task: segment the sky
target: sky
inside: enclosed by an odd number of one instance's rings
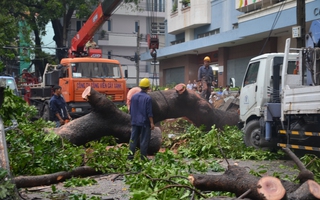
[[[42,37],[42,41],[43,43],[42,47],[44,52],[49,53],[47,54],[55,55],[55,49],[52,49],[56,47],[55,41],[53,39],[54,33],[51,22],[49,22],[46,26],[46,35]],[[49,48],[46,48],[47,47]]]

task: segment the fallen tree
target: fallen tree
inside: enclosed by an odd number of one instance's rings
[[[313,173],[307,169],[295,155],[288,149],[284,148],[283,150],[288,154],[297,165],[300,171],[298,177],[300,184],[278,179],[274,177],[267,176],[260,178],[249,174],[246,169],[235,165],[229,165],[226,171],[221,175],[215,175],[191,174],[188,178],[192,185],[196,188],[205,191],[223,191],[235,193],[237,197],[244,197],[256,200],[266,200],[295,199],[307,199],[311,200],[320,198],[320,185],[313,180]]]
[[[90,87],[83,92],[83,98],[86,98],[92,107],[92,112],[80,118],[76,119],[61,127],[53,130],[63,138],[68,140],[72,143],[78,145],[82,145],[90,141],[96,140],[102,137],[111,135],[117,138],[117,143],[128,143],[130,138],[131,130],[130,119],[130,115],[123,112],[116,107],[114,103],[107,98]],[[172,118],[186,117],[197,126],[205,125],[207,130],[211,129],[212,125],[215,125],[219,128],[223,128],[224,125],[236,125],[238,121],[238,116],[235,112],[230,113],[214,109],[207,101],[201,98],[198,94],[191,90],[186,90],[184,84],[180,84],[171,90],[150,92],[153,102],[153,110],[155,123],[159,122],[165,119]],[[60,182],[70,177],[83,175],[83,176],[95,174],[94,170],[89,167],[81,167],[69,172],[58,172],[50,175],[34,176],[25,176],[13,178],[18,188],[23,187],[31,187],[39,185],[46,185]],[[156,128],[153,132],[149,146],[149,155],[159,151],[162,140],[160,128]]]
[[[117,138],[117,143],[128,143],[130,138],[131,130],[130,119],[130,115],[118,109],[114,103],[106,97],[89,86],[85,90],[82,95],[89,102],[92,107],[91,113],[74,120],[67,124],[59,128],[55,129],[55,132],[62,137],[77,145],[81,145],[93,140],[99,139],[103,136],[107,136],[111,135]],[[148,93],[152,99],[153,105],[154,123],[160,122],[166,119],[184,117],[190,120],[197,127],[204,125],[209,131],[213,125],[221,129],[226,125],[236,125],[238,121],[238,114],[235,112],[227,112],[216,109],[198,94],[194,91],[185,89],[185,84],[178,84],[175,89],[164,91],[156,91]],[[152,134],[149,147],[149,154],[154,154],[160,149],[162,136],[160,130],[156,129]]]

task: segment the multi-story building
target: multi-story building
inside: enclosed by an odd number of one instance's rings
[[[164,86],[170,84],[183,82],[184,84],[189,80],[197,79],[197,73],[198,69],[203,63],[203,59],[206,55],[211,57],[211,64],[214,69],[214,73],[219,85],[225,86],[226,84],[230,84],[230,78],[234,78],[236,86],[240,87],[248,61],[253,57],[263,53],[272,52],[282,52],[284,48],[285,39],[293,36],[292,30],[297,28],[297,0],[182,0],[168,0],[166,3],[166,18],[165,22],[166,28],[165,43],[165,47],[158,49],[157,54],[157,59],[159,60],[160,84]],[[320,18],[320,0],[305,0],[305,19],[306,25],[305,29],[307,33],[311,22]],[[141,56],[141,60],[152,60],[148,51]],[[297,44],[293,42],[293,47]]]
[[[151,80],[154,85],[159,84],[159,70],[154,70],[154,65],[150,65],[150,61],[144,61],[138,60],[140,52],[144,52],[148,51],[147,38],[147,34],[153,33],[159,35],[160,46],[164,46],[164,42],[165,28],[164,24],[165,14],[165,0],[141,0],[137,9],[134,5],[122,3],[114,12],[95,35],[94,39],[103,53],[103,57],[119,60],[124,70],[128,70],[128,76],[127,83],[128,87],[136,86],[140,79],[147,77],[153,79]],[[78,20],[71,24],[71,32],[72,37],[79,31],[85,21]]]

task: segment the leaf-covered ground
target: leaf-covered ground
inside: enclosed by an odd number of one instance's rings
[[[19,192],[23,199],[73,199],[77,200],[96,199],[146,199],[150,200],[163,199],[189,199],[193,194],[193,189],[187,178],[190,173],[223,173],[226,167],[225,157],[231,165],[237,162],[239,166],[246,167],[250,173],[257,176],[270,175],[289,180],[294,181],[296,174],[291,161],[284,160],[284,155],[283,151],[269,152],[246,147],[243,142],[243,133],[235,127],[226,127],[222,132],[214,127],[208,132],[203,131],[203,127],[196,127],[183,119],[161,122],[163,137],[163,150],[155,155],[151,161],[141,161],[138,153],[132,161],[126,160],[129,152],[127,144],[106,149],[107,146],[116,145],[114,137],[105,137],[97,141],[90,142],[83,146],[76,146],[63,140],[55,134],[44,131],[45,128],[55,126],[52,122],[46,122],[42,120],[32,121],[32,117],[36,112],[35,107],[30,107],[22,100],[12,95],[11,91],[6,91],[5,102],[0,110],[1,115],[6,127],[12,126],[12,119],[17,120],[18,126],[6,131],[6,135],[10,166],[12,176],[35,176],[71,170],[81,166],[89,166],[104,173],[100,176],[81,178],[72,178],[62,183],[33,188],[20,188]],[[302,160],[315,175],[316,180],[319,184],[319,175],[320,163],[319,159],[313,156],[305,155]],[[210,192],[195,196],[194,199],[224,195],[229,196],[235,195],[224,192]],[[11,185],[0,185],[0,197],[10,196]],[[6,181],[5,176],[1,176],[1,182]]]

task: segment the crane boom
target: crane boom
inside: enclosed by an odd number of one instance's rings
[[[109,19],[112,13],[122,1],[123,0],[104,0],[94,11],[83,26],[73,38],[71,42],[71,47],[69,50],[69,57],[81,57],[83,54],[85,45],[93,36],[98,29],[102,26],[105,21]],[[101,54],[101,49],[100,52]]]

